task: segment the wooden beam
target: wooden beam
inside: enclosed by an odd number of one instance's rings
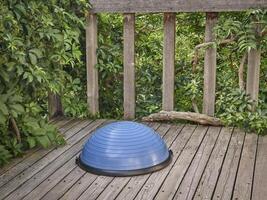
[[[255,107],[258,103],[259,86],[260,68],[261,56],[261,52],[260,50],[252,49],[248,52],[248,61],[247,78],[246,89],[246,93],[250,95],[251,99],[254,101],[253,105],[253,109],[254,111]]]
[[[175,63],[174,65],[175,59],[175,29],[176,17],[175,13],[164,13],[164,37],[163,58],[163,89],[162,110],[169,111],[175,110],[174,109],[174,75],[175,71],[174,69]]]
[[[235,0],[237,1],[229,0],[169,0],[118,0],[88,0],[92,6],[90,12],[96,12],[94,13],[104,12],[137,13],[139,12],[144,13],[167,12],[211,12],[234,11],[240,11],[244,10],[251,9],[267,8],[267,0]]]
[[[49,120],[55,117],[63,115],[63,110],[60,96],[57,94],[50,92],[48,92],[48,108]]]
[[[96,53],[97,47],[97,16],[94,14],[90,14],[87,16],[86,33],[86,51],[87,81],[87,98],[88,108],[91,114],[96,115],[99,111],[99,103],[98,101],[99,97],[98,78],[98,70],[94,67],[97,63],[97,57]]]
[[[203,113],[212,116],[214,116],[215,106],[215,99],[216,79],[216,47],[213,46],[206,49],[204,65],[204,86],[203,107]],[[218,13],[207,13],[206,16],[205,40],[205,42],[211,42],[215,41],[214,27],[215,27],[218,17]]]
[[[123,37],[124,41],[123,54],[124,76],[124,119],[134,119],[135,117],[135,64],[135,14],[124,14],[124,20]]]

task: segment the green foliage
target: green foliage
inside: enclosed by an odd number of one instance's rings
[[[76,65],[82,67],[80,39],[81,30],[84,30],[84,14],[89,5],[84,1],[57,1],[53,0],[45,1],[33,1],[8,0],[0,2],[0,106],[0,149],[1,147],[0,165],[4,164],[9,159],[14,156],[20,155],[25,149],[37,146],[48,147],[52,145],[61,144],[65,143],[63,137],[59,135],[55,127],[47,123],[47,91],[53,91],[61,94],[64,93],[65,85],[69,85],[78,80],[73,78],[70,72]],[[21,143],[15,135],[14,127],[10,122],[11,118],[14,119],[20,131],[21,139]],[[77,91],[77,85],[73,84],[73,88],[67,89]],[[72,96],[64,98],[64,102],[69,102]],[[76,114],[77,110],[70,110]]]
[[[47,92],[52,91],[61,95],[64,111],[67,116],[84,117],[91,117],[87,110],[86,93],[85,43],[84,18],[90,4],[83,0],[68,1],[45,0],[35,1],[6,0],[0,2],[0,131],[0,166],[11,158],[22,154],[24,150],[38,146],[47,147],[64,143],[63,137],[58,134],[54,126],[47,124]],[[266,131],[267,99],[267,61],[266,54],[267,18],[265,9],[239,13],[221,13],[217,29],[218,40],[216,43],[218,51],[217,58],[216,115],[222,119],[227,125],[242,127],[262,134]],[[145,15],[137,14],[136,19],[136,90],[137,118],[161,110],[162,94],[163,26],[163,19],[162,14],[149,14]],[[100,89],[99,93],[100,111],[98,117],[111,118],[121,118],[123,114],[123,31],[123,15],[111,14],[99,14],[98,19],[98,28],[99,32],[97,53]],[[192,75],[192,59],[194,47],[204,41],[205,15],[200,13],[182,13],[177,15],[176,37],[175,90],[175,110],[184,111],[193,111],[192,100],[196,103],[201,113],[203,93],[203,66],[204,48],[200,52],[196,72]],[[251,111],[251,102],[248,96],[242,91],[235,91],[238,86],[238,67],[243,54],[252,48],[261,49],[262,55],[261,65],[260,100],[256,113]],[[21,136],[21,142],[19,141],[10,120],[14,119],[18,126]],[[219,46],[220,40],[235,38],[234,42],[225,46]],[[260,25],[258,30],[254,30],[256,24]]]
[[[230,91],[225,91],[220,94],[216,103],[217,109],[217,114],[222,120],[225,124],[231,126],[235,126],[246,129],[248,131],[258,132],[256,133],[262,134],[266,133],[267,129],[267,117],[262,111],[260,107],[257,108],[256,111],[252,111],[252,107],[253,103],[248,95],[246,95],[244,91],[236,90]]]

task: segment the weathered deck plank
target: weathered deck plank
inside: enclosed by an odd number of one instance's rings
[[[26,169],[31,166],[36,162],[42,158],[47,154],[53,150],[55,148],[47,149],[41,149],[39,148],[24,159],[24,162],[21,162],[16,165],[4,174],[0,176],[0,187],[18,175]],[[72,120],[63,127],[59,129],[64,135],[67,134],[68,130],[75,126],[76,127],[79,122],[78,120],[74,121]],[[72,130],[69,132],[73,134],[75,133],[77,133],[76,132]],[[68,139],[68,137],[65,138]]]
[[[148,173],[147,175],[139,176],[132,177],[130,181],[127,184],[120,192],[116,197],[117,200],[122,200],[126,199],[128,200],[133,199],[142,187],[143,185],[149,177],[150,176]],[[184,127],[185,126],[177,126],[179,127],[172,126],[170,130],[169,130],[167,134],[171,134],[174,138],[175,140],[181,132]],[[173,142],[173,141],[172,137],[171,137],[164,138],[165,141],[168,146],[171,146]],[[167,139],[170,138],[170,140]]]
[[[226,200],[231,199],[235,181],[238,168],[241,154],[244,140],[245,134],[240,130],[235,129],[232,136],[224,163],[222,167],[221,173],[218,181],[216,187],[213,197],[214,200],[218,200],[218,199],[222,200]]]
[[[104,121],[99,120],[92,124],[89,124],[86,128],[82,127],[82,131],[79,127],[80,126],[74,127],[80,131],[68,140],[68,144],[63,147],[58,149],[57,151],[53,151],[48,154],[42,159],[30,167],[26,169],[22,175],[13,179],[4,186],[0,188],[0,192],[2,195],[0,198],[1,199],[6,197],[6,199],[18,199],[24,196],[29,192],[29,188],[34,189],[30,187],[32,186],[43,178],[47,176],[63,164],[66,160],[71,158],[82,144],[82,142],[88,134],[88,133],[94,129]]]
[[[205,136],[208,129],[208,127],[200,126],[198,126],[194,133],[187,144],[185,148],[177,160],[174,166],[170,171],[168,176],[165,180],[161,187],[158,191],[158,193],[155,199],[162,200],[172,199],[175,194],[175,192],[178,188],[188,168],[198,149],[201,144],[202,141]]]
[[[188,200],[192,198],[195,192],[199,182],[207,164],[218,137],[220,133],[220,129],[218,128],[210,127],[198,151],[192,162],[178,189],[175,194],[174,199]]]
[[[246,134],[245,140],[244,144],[241,158],[238,171],[233,195],[233,199],[238,199],[247,200],[251,199],[252,186],[254,170],[254,165],[256,154],[257,144],[257,140],[258,136],[254,134]],[[264,171],[261,172],[264,173]]]
[[[173,162],[168,166],[162,170],[156,173],[151,174],[151,176],[147,179],[145,183],[142,187],[140,191],[139,191],[134,199],[153,199],[161,185],[162,182],[164,181],[168,174],[170,170],[173,166],[176,160],[179,156],[194,132],[196,128],[196,126],[192,125],[187,125],[178,136],[172,145],[171,148],[173,152]]]
[[[255,169],[254,182],[253,187],[252,200],[259,200],[266,199],[267,195],[267,189],[266,191],[267,185],[267,175],[266,171],[267,167],[267,137],[259,136],[258,143],[257,157]]]
[[[145,199],[179,199],[183,200],[196,199],[212,199],[216,200],[223,199],[244,199],[261,200],[266,198],[267,176],[265,170],[267,166],[267,136],[258,136],[254,134],[246,134],[238,129],[233,130],[228,128],[209,127],[189,125],[164,124],[154,123],[146,124],[157,130],[174,153],[173,160],[169,166],[155,173],[131,177],[112,177],[98,176],[84,171],[75,164],[75,158],[79,154],[83,144],[92,130],[102,123],[98,120],[92,122],[85,120],[72,120],[58,119],[54,122],[67,139],[68,144],[62,147],[45,150],[37,150],[16,163],[4,168],[0,177],[0,199],[28,199],[32,200],[79,199],[116,199],[120,200]]]
[[[218,139],[215,147],[212,153],[211,158],[209,161],[200,181],[197,189],[195,194],[194,195],[194,199],[212,199],[213,192],[215,188],[217,181],[218,178],[220,174],[220,170],[223,163],[224,159],[231,137],[232,133],[232,129],[226,128],[222,128],[220,135]]]
[[[0,168],[0,176],[18,164],[28,157],[30,156],[37,151],[41,149],[37,148],[34,148],[34,149],[29,150],[25,152],[25,154],[21,157],[16,158],[11,161],[6,165],[4,167]],[[59,118],[53,119],[54,120],[49,122],[54,125],[60,129],[60,128],[64,128],[66,124],[72,120],[74,119],[68,118],[63,118],[57,117]],[[62,132],[64,131],[59,130]],[[1,180],[1,176],[0,178]]]

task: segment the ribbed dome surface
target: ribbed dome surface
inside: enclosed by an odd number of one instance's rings
[[[78,164],[84,169],[91,172],[99,174],[110,175],[123,176],[141,174],[161,169],[167,165],[170,161],[171,156],[164,142],[159,135],[152,129],[142,124],[129,121],[121,121],[108,124],[96,130],[88,140],[86,143],[78,160]]]

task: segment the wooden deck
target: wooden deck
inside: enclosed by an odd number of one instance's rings
[[[87,120],[62,119],[54,121],[67,140],[67,145],[59,148],[52,148],[48,150],[39,149],[31,150],[22,158],[16,159],[10,164],[0,170],[0,199],[7,199],[11,200],[22,199],[36,200],[41,199],[49,200],[60,199],[66,199],[70,200],[77,199],[105,199],[109,200],[116,199],[122,200],[141,199],[147,200],[154,199],[164,200],[169,199],[208,199],[263,200],[267,199],[267,137],[258,136],[254,134],[247,134],[237,129],[190,125],[182,125],[152,123],[147,124],[158,131],[172,150],[174,154],[172,163],[161,171],[145,175],[125,178],[98,176],[82,171],[75,163],[75,159],[79,154],[83,145],[93,130],[102,124],[110,121],[104,120],[97,120],[93,121]]]

